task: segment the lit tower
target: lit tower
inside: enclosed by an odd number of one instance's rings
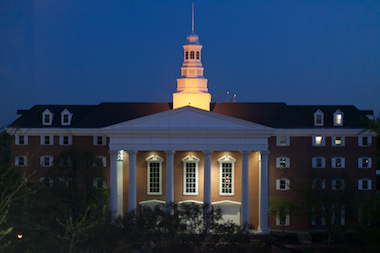
[[[173,109],[175,109],[186,106],[191,106],[199,108],[205,110],[210,111],[211,94],[208,93],[207,82],[208,81],[203,75],[204,68],[202,67],[201,56],[201,50],[203,46],[199,44],[199,37],[194,32],[194,6],[193,4],[192,13],[192,30],[191,34],[187,36],[187,40],[185,45],[183,45],[184,51],[184,61],[181,68],[181,77],[177,79],[177,91],[173,95]]]

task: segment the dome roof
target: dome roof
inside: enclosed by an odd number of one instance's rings
[[[186,39],[186,43],[187,45],[191,44],[200,45],[199,40],[199,36],[197,35],[193,32],[192,33],[188,35]]]

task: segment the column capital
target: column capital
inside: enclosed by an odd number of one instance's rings
[[[239,151],[242,153],[243,159],[248,159],[251,151]]]
[[[213,151],[211,150],[206,150],[202,151],[205,157],[208,156],[212,157],[211,156]]]
[[[167,159],[173,159],[173,158],[175,151],[173,150],[167,150],[165,151]]]
[[[267,159],[270,153],[270,151],[269,150],[265,150],[263,151],[259,151],[260,157],[262,159]]]
[[[135,159],[138,151],[136,150],[128,150],[129,159]]]
[[[120,150],[109,150],[110,155],[111,159],[117,159],[119,151]]]

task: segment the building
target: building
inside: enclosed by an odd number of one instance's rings
[[[311,190],[317,187],[324,191],[345,193],[357,201],[374,192],[376,172],[375,163],[375,135],[365,130],[365,120],[373,115],[373,111],[362,111],[352,106],[290,106],[284,103],[212,103],[201,61],[202,46],[193,29],[184,46],[184,60],[181,70],[181,75],[177,80],[177,90],[173,95],[173,103],[102,103],[98,105],[37,105],[28,110],[19,110],[17,119],[7,129],[14,137],[11,148],[15,169],[20,172],[37,171],[33,178],[37,181],[44,177],[48,169],[56,164],[58,154],[69,147],[93,150],[106,169],[105,179],[106,187],[110,188],[110,209],[117,215],[122,215],[129,211],[139,210],[141,206],[152,206],[163,203],[179,203],[190,202],[220,207],[223,211],[223,217],[237,224],[249,223],[263,233],[284,225],[291,229],[319,229],[326,225],[326,221],[312,212],[310,216],[287,213],[285,217],[273,217],[268,215],[268,204],[270,196],[300,202],[300,190]],[[356,221],[359,217],[359,210],[350,212],[343,204],[333,220],[342,224]]]

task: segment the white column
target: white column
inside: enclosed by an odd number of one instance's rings
[[[136,161],[137,151],[133,150],[132,151],[128,151],[129,157],[129,178],[128,197],[128,212],[133,212],[135,211],[137,206],[136,203]]]
[[[267,234],[269,232],[268,229],[268,159],[269,151],[260,151],[259,160],[260,158],[259,165],[259,193],[259,222],[258,231],[263,234]]]
[[[242,151],[242,197],[241,201],[242,217],[242,227],[247,226],[244,228],[248,229],[249,219],[249,157],[250,151]],[[248,232],[248,231],[249,230],[245,231]]]
[[[204,206],[206,207],[204,211],[205,220],[204,221],[204,225],[206,233],[210,232],[209,231],[211,221],[211,217],[209,216],[211,211],[211,159],[212,151],[204,151],[204,202]]]
[[[118,151],[116,150],[110,150],[110,192],[110,210],[114,218],[118,216],[117,209],[118,211],[117,190],[118,186],[117,185],[117,161]]]
[[[176,152],[172,150],[168,150],[167,152],[166,150],[166,199],[167,211],[171,213],[172,213],[173,210],[172,210],[170,205],[174,202],[174,189],[173,172],[173,168],[174,152]]]
[[[124,150],[120,150],[118,153],[117,162],[117,205],[118,206],[117,211],[117,215],[119,216],[123,216],[124,212],[123,214],[123,156]]]

